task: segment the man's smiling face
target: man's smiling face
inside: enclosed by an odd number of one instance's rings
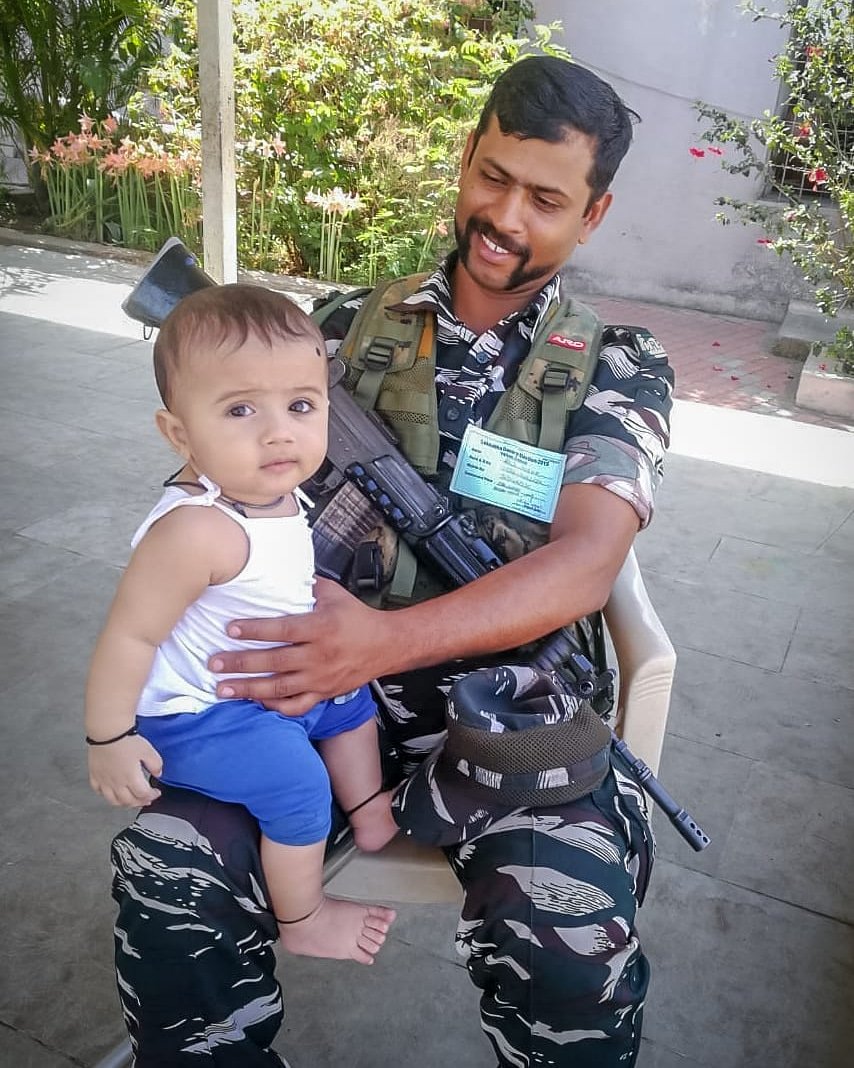
[[[478,286],[492,293],[533,294],[565,264],[576,245],[599,225],[611,201],[609,192],[591,203],[588,179],[593,163],[594,140],[578,131],[567,130],[565,139],[554,143],[535,138],[524,139],[502,132],[494,114],[484,134],[475,142],[474,134],[470,135],[463,156],[454,226],[461,266]]]

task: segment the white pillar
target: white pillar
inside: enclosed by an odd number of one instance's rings
[[[235,126],[233,63],[233,27],[232,4],[226,0],[197,0],[199,65],[202,135],[201,147],[202,179],[202,213],[204,268],[218,283],[234,282],[237,277],[236,189],[234,144]]]

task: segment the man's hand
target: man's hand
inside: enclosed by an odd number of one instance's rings
[[[156,777],[162,773],[162,760],[152,745],[141,736],[133,735],[107,745],[89,747],[89,774],[91,787],[113,806],[138,807],[148,805],[160,796],[160,791],[150,785],[146,772]]]
[[[302,715],[319,702],[350,691],[389,670],[387,662],[389,621],[395,615],[368,607],[332,580],[317,578],[315,588],[316,604],[313,612],[281,618],[238,620],[228,626],[229,635],[245,640],[290,643],[282,647],[217,653],[208,663],[211,670],[220,674],[268,672],[266,677],[223,680],[217,687],[217,695],[223,699],[250,698],[286,715]]]

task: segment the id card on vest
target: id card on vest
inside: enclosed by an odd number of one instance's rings
[[[566,458],[564,454],[543,449],[495,434],[470,424],[465,431],[449,488],[454,493],[513,511],[545,523],[552,522],[561,488]]]

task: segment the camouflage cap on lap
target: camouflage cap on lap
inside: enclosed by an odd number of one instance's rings
[[[517,808],[535,808],[568,803],[596,789],[603,782],[609,765],[610,731],[588,703],[576,695],[560,691],[550,675],[523,665],[482,668],[457,681],[450,691],[446,708],[447,738],[428,757],[416,773],[400,787],[393,801],[393,815],[400,828],[416,839],[436,845],[453,845],[479,834],[489,822]]]

